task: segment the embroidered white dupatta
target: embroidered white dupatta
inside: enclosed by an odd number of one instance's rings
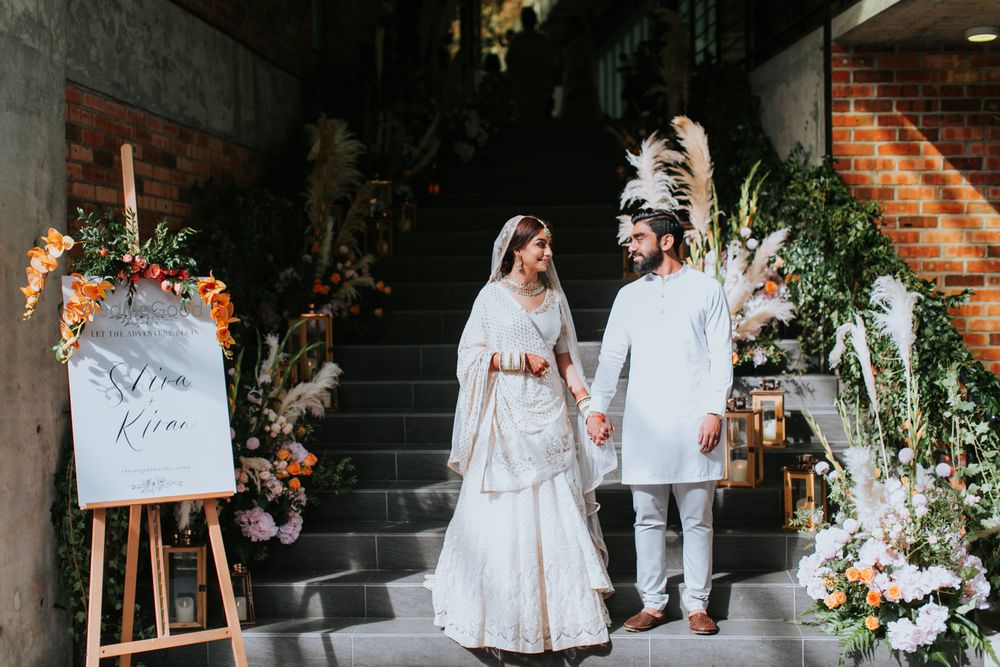
[[[459,344],[457,373],[460,385],[448,467],[465,476],[475,447],[484,446],[490,448],[483,480],[477,480],[482,492],[515,491],[531,487],[562,472],[575,460],[578,465],[591,533],[602,554],[606,555],[596,514],[599,507],[595,499],[595,491],[606,475],[618,466],[614,446],[610,441],[600,448],[587,438],[581,418],[573,427],[568,416],[565,388],[555,368],[540,378],[527,373],[489,372],[491,357],[496,352],[526,352],[552,359],[554,354],[527,313],[500,282],[500,264],[516,226],[523,216],[516,216],[507,221],[494,244],[490,280],[478,295]],[[546,273],[549,288],[555,292],[562,324],[562,335],[580,379],[585,378],[571,313],[552,261]]]

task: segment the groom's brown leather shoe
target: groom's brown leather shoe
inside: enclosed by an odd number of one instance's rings
[[[699,635],[710,635],[718,633],[718,626],[705,611],[698,611],[689,615],[689,625],[692,632]]]
[[[625,622],[623,626],[626,631],[633,632],[641,632],[649,630],[663,623],[665,619],[664,615],[656,616],[645,611],[646,610],[642,610],[636,614]]]

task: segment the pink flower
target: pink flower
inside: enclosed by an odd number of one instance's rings
[[[277,532],[278,540],[283,544],[292,544],[298,539],[303,525],[303,520],[300,514],[296,512],[290,512],[288,521],[279,528]]]
[[[276,535],[279,529],[276,525],[272,516],[256,505],[251,510],[239,511],[233,513],[242,533],[253,542],[261,542],[268,541]]]
[[[131,254],[126,253],[122,255],[121,259],[124,263],[128,263],[127,264],[132,262],[133,258]]]
[[[170,281],[165,279],[160,284],[160,289],[168,294],[172,289]]]
[[[256,437],[249,437],[246,442],[246,448],[252,451],[258,449],[260,445],[260,440]]]

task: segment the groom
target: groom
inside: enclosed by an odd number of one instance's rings
[[[602,342],[598,369],[592,387],[587,432],[596,443],[602,446],[612,431],[606,414],[627,355],[632,352],[622,433],[622,483],[631,485],[636,521],[637,581],[644,607],[624,624],[626,630],[636,632],[650,629],[663,622],[667,598],[665,527],[671,493],[677,503],[683,530],[684,603],[692,633],[713,634],[719,630],[707,612],[712,576],[713,503],[715,482],[723,477],[722,420],[732,383],[731,321],[723,287],[716,279],[683,265],[677,255],[685,233],[682,224],[672,211],[654,210],[634,214],[629,250],[634,266],[646,275],[618,291]]]

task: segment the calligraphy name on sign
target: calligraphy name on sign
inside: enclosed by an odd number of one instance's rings
[[[215,336],[216,328],[207,308],[195,300],[183,307],[178,298],[160,291],[154,281],[139,281],[130,305],[125,285],[120,287],[104,301],[97,317],[84,329],[79,348],[68,363],[79,500],[82,506],[142,501],[151,502],[158,498],[194,495],[227,495],[235,491],[232,462],[229,417],[222,354]],[[64,295],[68,289],[69,279],[64,279]]]

